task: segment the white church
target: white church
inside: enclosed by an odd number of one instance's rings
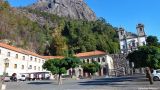
[[[118,33],[119,37],[120,47],[121,53],[128,53],[138,49],[138,46],[141,46],[146,45],[146,35],[144,29],[144,25],[143,24],[139,24],[136,26],[137,32],[137,34],[136,34],[129,32],[125,31],[125,29],[123,28],[119,28]]]

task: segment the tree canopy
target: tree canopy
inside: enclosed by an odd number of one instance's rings
[[[159,45],[158,38],[155,36],[148,36],[146,40],[148,46],[158,46]]]
[[[59,59],[51,59],[47,61],[43,64],[43,68],[49,71],[54,75],[57,75],[55,74],[59,75],[58,81],[59,83],[61,79],[61,75],[66,73],[68,69],[78,67],[81,63],[80,59],[76,57],[65,57],[67,58]]]
[[[84,63],[82,66],[82,67],[84,71],[85,72],[90,73],[88,74],[95,75],[93,74],[99,71],[101,67],[100,64],[95,61],[91,63]]]
[[[135,68],[146,67],[155,68],[153,69],[160,68],[160,48],[153,46],[142,46],[144,47],[139,47],[139,49],[131,53],[127,56],[127,60],[128,58],[130,62],[134,62],[135,66]]]
[[[149,67],[155,69],[160,68],[160,49],[158,45],[159,42],[158,41],[157,37],[153,36],[148,36],[146,42],[147,40],[147,46],[142,46],[138,48],[138,50],[132,52],[127,56],[127,60],[128,58],[130,62],[134,62],[135,63],[135,67],[137,68],[144,67]]]
[[[70,50],[74,52],[75,53],[79,53],[89,51],[98,50],[107,51],[110,53],[115,53],[119,52],[119,48],[118,35],[116,31],[117,29],[110,24],[103,18],[99,18],[98,20],[94,21],[75,20],[63,17],[59,17],[55,15],[47,13],[48,12],[43,12],[36,10],[24,8],[17,9],[11,8],[7,2],[3,3],[1,1],[0,6],[0,21],[1,19],[0,26],[0,40],[8,40],[12,43],[11,44],[22,48],[31,50],[36,52],[42,55],[64,55],[64,51]]]

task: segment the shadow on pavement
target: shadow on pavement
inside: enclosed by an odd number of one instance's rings
[[[126,83],[127,81],[130,82],[137,82],[146,81],[145,77],[143,76],[134,76],[132,77],[121,77],[109,78],[105,78],[97,79],[89,81],[82,82],[78,82],[80,86],[81,85],[126,85],[130,83]]]
[[[30,83],[26,83],[29,84],[40,85],[49,84],[53,84],[53,82],[28,82]]]

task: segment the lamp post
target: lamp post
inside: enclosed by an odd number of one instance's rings
[[[5,59],[4,60],[4,71],[3,75],[2,80],[1,90],[5,90],[6,88],[6,84],[5,86],[4,81],[6,74],[7,67],[9,66],[9,59],[7,58]]]

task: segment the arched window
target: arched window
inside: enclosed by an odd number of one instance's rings
[[[104,58],[103,56],[102,61],[105,62],[105,57]]]
[[[89,59],[87,59],[87,63],[89,63]]]
[[[24,65],[22,65],[22,69],[24,69]]]
[[[92,58],[92,62],[94,62],[94,58]]]
[[[100,62],[100,58],[98,58],[98,62]]]

